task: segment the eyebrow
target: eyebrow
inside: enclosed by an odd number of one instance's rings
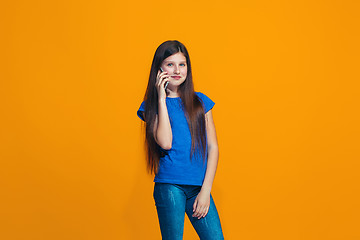
[[[182,61],[179,63],[186,63],[186,61]],[[166,62],[175,62],[173,61],[163,61]]]

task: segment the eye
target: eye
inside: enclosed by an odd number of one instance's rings
[[[173,63],[169,63],[169,64],[166,65],[168,66],[173,65],[171,64]]]
[[[185,66],[185,64],[181,64],[179,65]]]

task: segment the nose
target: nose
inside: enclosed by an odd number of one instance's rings
[[[180,73],[179,68],[180,67],[175,65],[174,69],[174,73],[179,74]]]

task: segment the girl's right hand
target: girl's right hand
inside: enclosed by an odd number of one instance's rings
[[[165,85],[169,78],[168,73],[164,71],[165,72],[161,72],[159,69],[155,84],[158,94],[159,101],[161,99],[166,99],[166,94]]]

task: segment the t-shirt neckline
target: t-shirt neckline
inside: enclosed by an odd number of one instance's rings
[[[166,97],[166,99],[179,99],[180,97],[181,96],[177,97]],[[196,91],[195,93],[197,93]]]

